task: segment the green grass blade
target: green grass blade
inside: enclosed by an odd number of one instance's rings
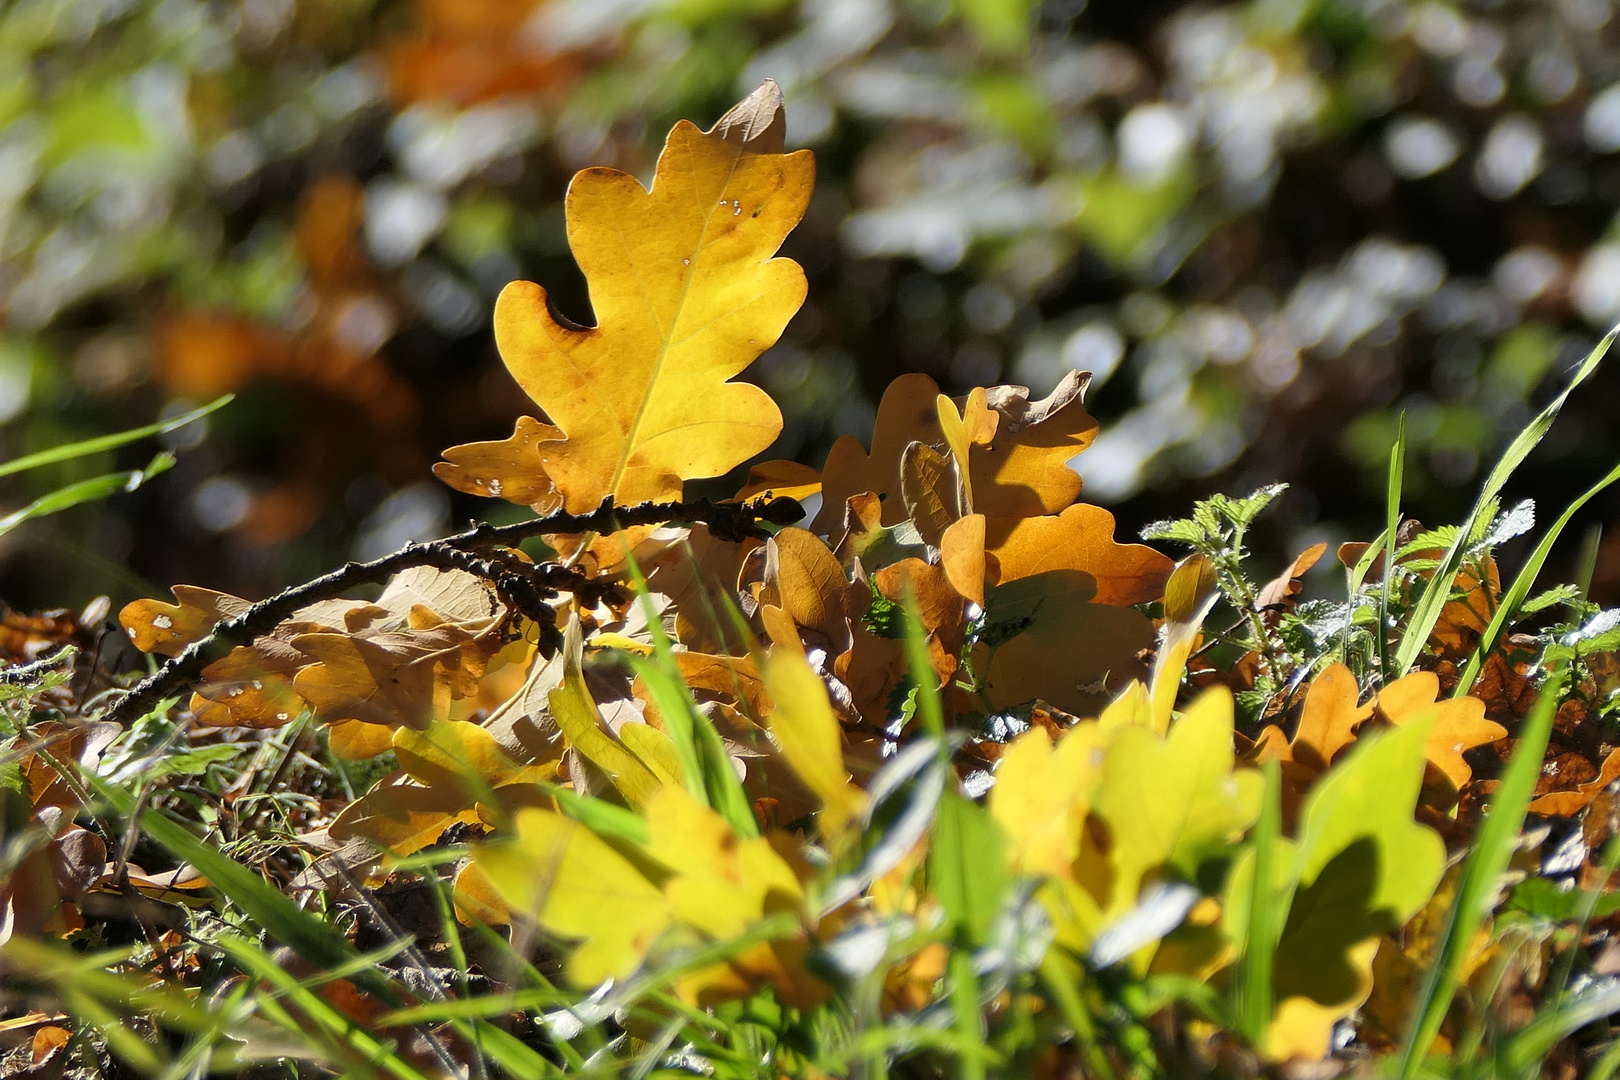
[[[234,395],[227,394],[204,406],[173,419],[122,432],[81,441],[36,452],[0,465],[0,477],[116,448],[141,439],[172,432],[216,411],[233,400]]]
[[[646,580],[636,560],[626,551],[626,563],[652,639],[653,653],[651,658],[631,656],[632,667],[647,686],[660,713],[665,719],[665,729],[674,744],[687,792],[704,805],[711,805],[704,777],[695,730],[700,722],[689,689],[682,678],[660,615],[654,606]]]
[[[925,733],[939,741],[941,755],[948,755],[949,751],[944,736],[944,722],[939,679],[929,658],[926,637],[917,600],[908,581],[904,598],[904,644],[909,670],[916,687],[916,715],[920,719]]]
[[[465,1038],[481,1048],[491,1061],[516,1080],[543,1080],[564,1075],[563,1070],[508,1032],[482,1018],[468,1021],[456,1021],[453,1026]]]
[[[215,943],[243,969],[270,984],[276,996],[296,1005],[300,1016],[295,1030],[304,1031],[313,1026],[340,1048],[398,1080],[428,1080],[427,1076],[397,1055],[391,1043],[382,1042],[355,1022],[337,1010],[282,968],[249,941],[229,934],[219,936]]]
[[[1381,678],[1389,682],[1390,663],[1388,634],[1392,584],[1394,579],[1395,556],[1404,478],[1404,466],[1406,443],[1406,418],[1403,411],[1399,421],[1396,441],[1391,451],[1386,491],[1386,527],[1384,533],[1384,569],[1380,599],[1377,644]]]
[[[1596,370],[1615,338],[1617,331],[1612,329],[1586,358],[1563,391],[1517,435],[1489,474],[1467,519],[1461,523],[1457,534],[1423,591],[1413,610],[1394,660],[1394,668],[1385,673],[1385,683],[1405,675],[1425,647],[1444,606],[1449,599],[1453,583],[1460,569],[1471,536],[1509,478],[1545,435],[1573,391]]]
[[[558,808],[562,813],[579,821],[596,834],[605,838],[624,840],[633,844],[644,845],[651,841],[646,820],[635,812],[594,797],[580,795],[572,790],[548,783],[538,782],[538,786],[557,802]]]
[[[20,509],[0,518],[0,536],[26,521],[56,513],[86,502],[97,501],[122,492],[134,491],[175,464],[174,456],[160,452],[145,469],[107,474],[72,483],[40,497]]]
[[[279,943],[287,945],[305,959],[325,969],[342,968],[357,957],[354,951],[339,933],[316,916],[299,908],[296,903],[255,873],[198,839],[183,827],[155,810],[147,810],[140,820],[144,832],[173,855],[196,868]]]
[[[964,948],[952,949],[949,960],[952,990],[952,1005],[955,1016],[955,1032],[959,1039],[958,1056],[958,1075],[961,1080],[983,1080],[986,1076],[986,1057],[979,997],[979,986],[971,951]]]
[[[1255,1048],[1262,1048],[1274,1009],[1273,965],[1275,952],[1286,914],[1280,907],[1276,884],[1281,833],[1281,774],[1279,761],[1270,760],[1261,767],[1264,784],[1260,815],[1252,833],[1254,856],[1250,894],[1247,938],[1240,967],[1241,976],[1233,982],[1238,998],[1234,1012],[1240,1034]]]
[[[1500,880],[1511,859],[1543,763],[1552,723],[1568,673],[1562,666],[1552,672],[1540,689],[1536,703],[1518,731],[1518,744],[1475,836],[1474,845],[1464,864],[1455,897],[1435,951],[1436,961],[1426,973],[1411,1010],[1412,1022],[1402,1047],[1396,1073],[1403,1080],[1414,1080],[1457,992],[1461,966],[1479,928],[1490,911]]]
[[[1594,1066],[1592,1071],[1589,1075],[1588,1080],[1612,1080],[1616,1073],[1620,1071],[1620,1039],[1616,1039],[1604,1052]]]
[[[1573,516],[1593,498],[1620,479],[1620,465],[1617,466],[1571,503],[1547,531],[1530,555],[1507,591],[1500,599],[1491,622],[1482,634],[1477,647],[1464,669],[1453,693],[1454,698],[1466,695],[1475,683],[1484,664],[1506,627],[1530,593],[1554,545]]]

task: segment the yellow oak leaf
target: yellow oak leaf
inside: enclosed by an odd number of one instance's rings
[[[549,810],[527,806],[514,813],[515,837],[477,846],[472,861],[508,910],[528,915],[554,935],[579,941],[564,966],[569,980],[576,987],[592,988],[606,979],[629,976],[673,918],[662,888],[647,879],[638,867],[579,822]]]
[[[552,779],[557,762],[519,763],[506,754],[486,729],[465,721],[436,721],[424,730],[400,728],[393,730],[391,745],[407,777],[384,781],[343,810],[328,829],[334,840],[364,839],[403,856],[433,842],[455,821],[480,822],[479,804],[500,804],[503,789]]]
[[[582,669],[582,632],[576,616],[571,619],[565,634],[563,675],[560,684],[549,692],[548,698],[553,717],[569,745],[603,772],[632,806],[644,806],[663,785],[663,781],[636,754],[609,731],[585,682]]]
[[[705,133],[683,120],[671,131],[648,191],[631,175],[604,167],[583,170],[570,185],[565,206],[568,239],[587,283],[598,326],[584,329],[553,317],[544,288],[529,282],[513,282],[500,294],[495,311],[496,344],[510,372],[561,435],[553,439],[531,426],[512,438],[509,462],[486,448],[455,447],[440,475],[465,490],[479,489],[463,462],[501,469],[502,487],[521,481],[530,490],[546,490],[533,471],[543,471],[568,511],[588,512],[610,497],[620,504],[681,498],[683,480],[720,475],[767,447],[781,430],[781,413],[763,389],[729,381],[773,345],[804,299],[807,282],[797,263],[773,256],[805,211],[813,184],[813,156],[807,151],[782,153],[784,125],[779,87],[768,81]]]
[[[741,502],[763,497],[787,497],[802,501],[821,492],[821,471],[791,460],[772,460],[753,466],[745,484],[733,498]]]
[[[1300,811],[1295,840],[1279,842],[1278,878],[1298,883],[1275,953],[1274,983],[1277,1006],[1264,1049],[1268,1057],[1318,1059],[1328,1054],[1332,1023],[1360,1006],[1372,988],[1371,966],[1379,938],[1394,931],[1424,907],[1442,877],[1446,848],[1438,833],[1412,820],[1424,772],[1424,752],[1433,719],[1422,717],[1402,726],[1361,738],[1310,791]],[[1246,924],[1253,871],[1252,852],[1244,852],[1229,875],[1225,916],[1229,930]]]
[[[989,813],[1006,834],[1010,869],[1016,874],[1072,879],[1084,822],[1100,777],[1105,736],[1099,724],[1087,721],[1065,732],[1054,746],[1045,728],[1036,727],[1016,738],[1002,754],[988,799]]]
[[[768,730],[790,767],[821,803],[820,831],[830,845],[843,839],[846,829],[864,809],[867,801],[865,793],[851,784],[844,762],[842,730],[829,702],[825,685],[802,655],[789,650],[774,649],[765,666],[764,678],[772,697],[778,704],[767,720]]]
[[[1193,880],[1200,862],[1234,842],[1258,816],[1262,782],[1259,773],[1249,769],[1234,771],[1232,695],[1224,687],[1207,689],[1171,725],[1165,738],[1135,724],[1119,727],[1107,749],[1096,797],[1096,813],[1108,824],[1112,837],[1113,892],[1105,912],[1114,917],[1131,909],[1137,901],[1139,887],[1151,872],[1169,872],[1185,880]]]

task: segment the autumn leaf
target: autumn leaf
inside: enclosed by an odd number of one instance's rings
[[[172,590],[178,604],[169,604],[156,600],[138,600],[126,605],[120,612],[119,619],[135,646],[143,652],[175,657],[192,643],[208,635],[218,623],[242,614],[251,606],[248,601],[217,591],[186,585],[175,585]]]
[[[1010,869],[1016,874],[1072,879],[1084,823],[1100,780],[1105,736],[1098,723],[1084,722],[1064,733],[1055,745],[1044,728],[1034,727],[1007,746],[1000,760],[988,800],[988,811],[1006,835]]]
[[[980,443],[988,424],[976,422],[976,435],[970,439],[970,477],[974,511],[992,518],[1032,517],[1059,513],[1076,500],[1082,488],[1081,477],[1066,464],[1095,441],[1098,425],[1081,404],[1091,376],[1069,371],[1045,399],[1031,402],[1025,387],[997,386],[986,390],[986,406],[999,416],[991,440]]]
[[[914,441],[929,445],[941,440],[937,408],[938,387],[930,377],[920,374],[907,374],[894,379],[885,390],[878,406],[869,453],[853,435],[841,435],[829,450],[822,472],[823,505],[808,528],[812,533],[825,534],[841,526],[848,498],[870,492],[881,500],[881,524],[892,527],[907,517],[901,494],[901,461],[906,447]]]
[[[563,676],[559,685],[550,691],[548,698],[552,714],[568,745],[602,771],[632,806],[644,806],[663,784],[659,777],[629,748],[609,731],[583,677],[582,664],[582,631],[576,618],[571,620],[565,635]]]
[[[421,731],[403,727],[392,731],[391,746],[409,780],[384,781],[344,809],[328,828],[333,840],[363,839],[403,856],[435,841],[454,822],[480,823],[480,803],[500,805],[503,789],[551,779],[556,773],[556,761],[521,764],[506,754],[485,728],[463,721],[436,721]]]
[[[1327,769],[1341,750],[1355,741],[1357,728],[1372,714],[1372,703],[1358,704],[1360,693],[1355,677],[1344,664],[1333,664],[1323,670],[1311,683],[1296,732],[1290,744],[1293,760],[1320,773]]]
[[[1485,719],[1485,703],[1477,698],[1468,696],[1439,699],[1440,683],[1434,672],[1421,671],[1412,673],[1380,689],[1376,699],[1377,711],[1394,725],[1403,725],[1424,717],[1433,718],[1425,750],[1426,758],[1445,778],[1455,794],[1472,778],[1472,770],[1463,757],[1465,751],[1505,739],[1508,733],[1503,726]]]
[[[1012,636],[994,648],[979,646],[991,703],[1007,708],[1038,697],[1064,710],[1080,715],[1102,703],[1108,691],[1144,673],[1138,655],[1153,643],[1153,627],[1146,618],[1128,606],[1158,598],[1174,566],[1167,557],[1143,545],[1120,545],[1113,540],[1114,519],[1106,510],[1080,503],[1059,514],[1009,522],[986,520],[986,622],[1008,628]],[[957,551],[958,565],[976,560]]]
[[[1296,840],[1285,846],[1284,876],[1298,884],[1276,952],[1274,981],[1277,1007],[1265,1050],[1276,1061],[1298,1056],[1314,1060],[1326,1055],[1333,1024],[1363,1003],[1371,989],[1371,965],[1379,937],[1402,925],[1428,901],[1445,867],[1445,847],[1438,834],[1412,820],[1423,776],[1424,752],[1431,720],[1420,720],[1363,739],[1313,787],[1301,811]],[[1247,916],[1246,893],[1253,869],[1235,868],[1228,887],[1228,926],[1239,926]]]
[[[1201,862],[1229,847],[1259,815],[1261,778],[1254,770],[1235,770],[1232,747],[1233,703],[1229,691],[1219,687],[1207,690],[1174,721],[1164,738],[1138,725],[1122,726],[1108,747],[1096,796],[1096,811],[1111,827],[1115,890],[1106,912],[1118,915],[1136,903],[1139,885],[1150,871],[1163,867],[1185,880],[1193,880]]]
[[[547,809],[527,807],[515,813],[515,837],[477,846],[473,862],[508,910],[527,914],[553,933],[578,942],[564,966],[570,982],[577,987],[594,987],[607,978],[624,978],[637,967],[649,948],[673,917],[663,892],[630,861],[579,822]]]
[[[544,288],[526,281],[509,284],[496,302],[496,341],[507,367],[561,436],[543,438],[532,423],[512,438],[505,458],[491,444],[451,448],[440,477],[463,490],[492,494],[492,481],[521,498],[545,489],[538,476],[545,475],[568,511],[589,512],[610,496],[620,504],[680,498],[684,479],[719,475],[767,447],[781,429],[780,413],[764,390],[730,381],[776,340],[805,297],[805,276],[794,262],[772,257],[805,210],[814,179],[811,153],[784,154],[781,91],[769,81],[705,133],[683,120],[670,134],[649,191],[628,174],[605,168],[583,170],[569,188],[565,210],[570,244],[586,280],[598,326],[582,329],[553,317]]]
[[[842,730],[828,700],[825,686],[802,656],[789,651],[772,651],[763,676],[777,705],[767,721],[771,736],[792,769],[821,802],[820,831],[829,844],[836,846],[843,838],[846,828],[866,806],[866,793],[850,784],[844,762]]]

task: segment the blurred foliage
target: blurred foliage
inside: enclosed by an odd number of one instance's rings
[[[1455,518],[1489,457],[1620,312],[1620,38],[1609,1],[1258,0],[1220,5],[1011,0],[241,0],[18,0],[0,12],[0,428],[8,456],[184,411],[226,390],[241,396],[227,411],[170,437],[190,454],[137,495],[21,530],[6,539],[5,594],[22,603],[61,603],[183,578],[259,594],[355,554],[374,554],[489,509],[436,485],[427,469],[440,446],[502,436],[527,403],[496,360],[488,328],[494,295],[515,276],[544,281],[565,315],[588,321],[588,300],[561,233],[565,179],[589,164],[649,175],[658,136],[679,115],[707,121],[765,76],[783,83],[791,142],[818,151],[817,198],[786,252],[807,268],[813,299],[755,371],[788,415],[773,456],[817,461],[840,432],[869,437],[876,393],[901,371],[928,371],[950,392],[1003,380],[1045,392],[1071,367],[1094,372],[1090,402],[1105,431],[1083,461],[1088,500],[1115,505],[1126,530],[1209,491],[1293,482],[1268,525],[1276,548],[1378,527],[1386,458],[1402,411],[1407,417],[1409,502],[1428,521]],[[1524,474],[1525,489],[1556,502],[1620,452],[1607,413],[1617,375],[1596,378]],[[52,486],[139,461],[84,460],[8,492],[18,506]],[[1599,562],[1597,594],[1620,588],[1620,546]]]

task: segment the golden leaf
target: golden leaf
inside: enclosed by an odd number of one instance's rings
[[[477,846],[473,862],[508,910],[527,914],[552,933],[581,942],[570,955],[565,968],[570,982],[577,987],[594,987],[609,977],[622,978],[631,973],[673,917],[664,895],[636,866],[579,822],[548,810],[528,806],[515,813],[516,837]]]
[[[562,435],[555,439],[513,437],[509,463],[487,448],[477,450],[478,463],[498,466],[503,489],[520,479],[535,490],[535,459],[569,511],[586,512],[610,497],[620,504],[680,498],[684,479],[720,475],[770,445],[782,427],[780,413],[766,392],[752,385],[729,381],[776,341],[806,295],[804,273],[790,260],[772,257],[807,206],[814,178],[810,152],[782,153],[783,120],[780,89],[768,81],[705,133],[684,120],[671,130],[649,191],[629,174],[600,167],[579,172],[569,189],[565,209],[570,244],[587,282],[598,326],[584,329],[554,318],[542,286],[514,281],[500,294],[495,313],[496,344],[513,376]],[[474,452],[455,447],[439,475],[464,489],[478,486],[456,463]]]
[[[842,731],[828,699],[826,687],[801,655],[780,649],[772,651],[764,673],[777,707],[768,720],[768,730],[790,767],[821,803],[820,830],[830,845],[842,839],[847,825],[865,808],[866,794],[850,784],[844,762]]]

